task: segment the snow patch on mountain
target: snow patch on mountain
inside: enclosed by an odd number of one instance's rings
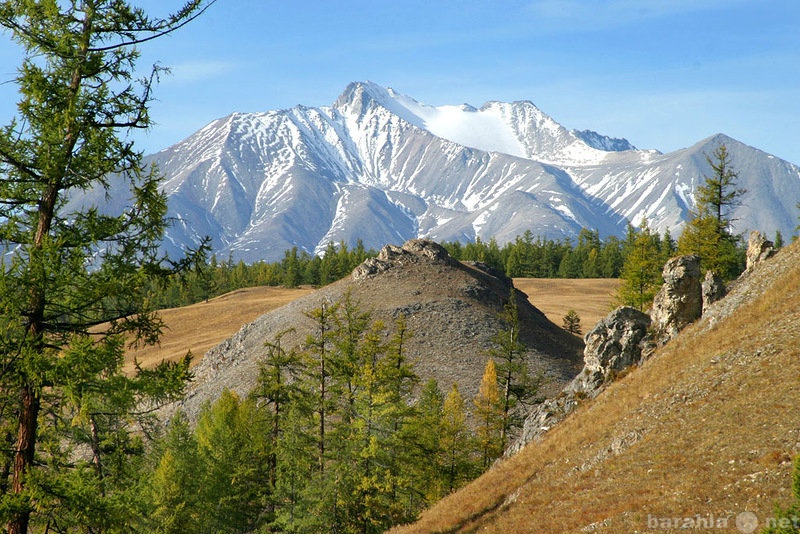
[[[165,176],[163,191],[168,195],[169,215],[177,223],[167,231],[164,247],[171,254],[195,244],[199,236],[209,235],[216,255],[249,261],[278,260],[292,247],[311,253],[324,251],[328,244],[344,241],[351,247],[360,238],[368,249],[426,236],[442,241],[496,238],[500,245],[529,230],[542,238],[574,239],[583,227],[597,229],[603,236],[624,234],[626,223],[638,224],[644,215],[652,229],[677,236],[693,206],[693,191],[711,171],[705,157],[725,142],[748,196],[733,215],[739,232],[754,228],[791,235],[795,225],[795,202],[800,196],[800,168],[720,134],[668,155],[654,150],[638,150],[626,141],[585,130],[568,130],[528,101],[486,103],[479,109],[467,104],[431,106],[370,82],[350,84],[330,107],[305,107],[259,113],[235,113],[213,122],[180,143],[149,157]],[[123,206],[125,195],[86,192],[81,201],[111,210]]]

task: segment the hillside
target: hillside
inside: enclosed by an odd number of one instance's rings
[[[281,339],[285,349],[300,346],[315,329],[315,324],[305,314],[327,303],[339,302],[347,295],[363,309],[372,312],[372,318],[392,327],[401,314],[406,316],[411,338],[404,344],[406,353],[421,379],[436,378],[444,390],[456,381],[465,397],[470,399],[477,391],[486,361],[491,337],[508,326],[500,317],[511,290],[511,281],[502,275],[478,264],[465,264],[453,260],[443,248],[430,241],[413,240],[400,247],[386,246],[376,258],[368,260],[349,276],[260,317],[208,352],[195,368],[196,378],[182,407],[190,416],[196,413],[203,402],[217,398],[225,387],[246,395],[255,385],[259,359],[265,352],[264,345],[279,333],[292,329]],[[516,292],[521,332],[520,341],[526,345],[529,364],[535,369],[539,369],[549,378],[548,389],[557,391],[580,370],[582,341],[551,322],[520,292]]]
[[[786,248],[740,281],[729,296],[712,306],[707,315],[643,363],[538,440],[423,514],[418,523],[392,530],[396,533],[439,532],[545,532],[549,534],[573,532],[677,532],[676,524],[701,526],[710,519],[718,532],[740,532],[735,523],[738,513],[753,512],[762,526],[777,504],[786,504],[790,498],[791,458],[800,453],[800,431],[796,419],[800,402],[800,244]]]
[[[134,358],[142,367],[150,367],[163,360],[175,361],[181,358],[190,350],[194,356],[193,365],[197,365],[207,351],[236,333],[242,326],[255,320],[262,315],[287,304],[314,291],[310,288],[287,289],[282,287],[259,286],[237,290],[206,301],[183,307],[161,310],[159,314],[166,326],[158,345],[130,349],[126,357],[126,369],[133,370]],[[619,281],[615,279],[549,279],[515,278],[515,287],[527,295],[532,304],[542,311],[552,323],[560,325],[563,317],[569,309],[575,309],[581,318],[584,331],[588,329],[610,310]]]
[[[205,352],[232,335],[244,325],[252,321],[261,315],[286,304],[313,291],[309,288],[288,289],[281,287],[254,287],[237,290],[206,301],[183,307],[160,310],[159,315],[166,326],[158,344],[154,346],[145,346],[131,349],[126,356],[126,370],[132,370],[135,360],[144,368],[156,365],[163,360],[176,361],[191,351],[194,357],[192,364],[197,366]]]

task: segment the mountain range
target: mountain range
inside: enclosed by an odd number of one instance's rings
[[[583,227],[599,230],[601,236],[621,235],[629,222],[637,226],[644,216],[654,230],[678,235],[693,207],[693,190],[712,172],[705,157],[725,143],[742,187],[748,191],[732,215],[735,233],[753,229],[791,235],[796,225],[796,203],[800,196],[800,168],[719,133],[687,148],[669,153],[637,149],[626,140],[608,137],[589,130],[568,130],[529,102],[488,102],[480,108],[464,105],[430,106],[370,82],[351,83],[330,107],[299,107],[261,113],[235,113],[214,121],[183,141],[146,158],[164,173],[163,189],[169,198],[169,215],[175,222],[163,242],[166,250],[174,253],[208,235],[217,256],[247,261],[279,260],[289,248],[319,254],[331,243],[355,244],[359,238],[368,249],[423,236],[442,242],[495,238],[501,245],[530,229],[533,235],[553,239],[574,238]],[[95,192],[97,202],[108,203],[108,197]],[[112,202],[124,202],[124,195],[111,195]]]

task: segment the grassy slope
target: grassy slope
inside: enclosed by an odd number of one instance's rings
[[[254,320],[259,316],[311,292],[309,288],[289,289],[278,287],[253,287],[239,290],[199,303],[184,307],[164,310],[158,312],[167,326],[158,345],[143,347],[130,351],[126,359],[126,369],[132,369],[134,357],[144,367],[154,366],[163,360],[173,361],[182,358],[190,349],[195,357],[195,365],[206,351],[232,335],[244,325]]]
[[[740,512],[753,511],[763,525],[776,503],[785,504],[790,500],[791,457],[800,453],[800,345],[800,248],[793,246],[781,253],[783,272],[769,280],[771,286],[763,295],[739,306],[730,316],[709,330],[706,321],[692,326],[640,368],[634,370],[538,441],[427,511],[416,524],[396,529],[397,533],[436,532],[612,532],[671,532],[669,528],[651,528],[653,519],[710,517],[728,524],[714,532],[736,532],[735,519]]]
[[[182,358],[189,349],[195,356],[195,365],[207,350],[234,334],[244,325],[254,320],[259,316],[311,292],[309,288],[289,289],[277,287],[256,287],[235,291],[208,301],[180,308],[164,310],[159,313],[167,325],[159,345],[131,351],[128,355],[127,369],[132,369],[134,357],[145,367],[152,366],[163,360],[174,360]],[[618,284],[617,280],[602,279],[590,280],[515,279],[515,285],[529,296],[532,303],[545,313],[552,322],[561,326],[562,318],[571,307],[580,314],[584,331],[588,331],[600,318],[606,315],[611,306],[612,295]]]

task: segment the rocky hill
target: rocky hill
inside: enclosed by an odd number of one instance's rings
[[[775,504],[785,506],[791,499],[791,459],[800,454],[800,434],[795,415],[800,409],[800,256],[800,244],[793,244],[766,261],[751,266],[726,297],[708,306],[702,318],[680,332],[652,355],[592,399],[585,399],[568,418],[460,491],[438,503],[415,524],[394,530],[399,533],[424,532],[609,532],[684,532],[686,528],[731,532],[754,532],[773,516]]]
[[[190,416],[194,416],[205,401],[216,399],[225,387],[246,395],[256,384],[259,359],[265,352],[264,344],[286,329],[295,329],[281,338],[284,348],[300,347],[316,325],[304,314],[326,303],[339,301],[347,294],[365,310],[371,311],[372,317],[392,326],[400,314],[405,315],[412,336],[406,345],[407,353],[421,379],[436,378],[443,390],[457,381],[464,397],[471,398],[477,391],[486,361],[491,336],[507,326],[500,317],[512,289],[512,282],[502,274],[480,264],[466,264],[453,260],[442,247],[430,241],[412,239],[401,247],[385,246],[379,255],[356,268],[351,276],[292,302],[259,318],[207,353],[195,369],[195,380],[181,408]],[[551,322],[529,302],[525,294],[515,289],[521,328],[520,341],[526,345],[531,366],[544,372],[549,379],[547,391],[557,391],[577,373],[581,365],[582,341]]]

